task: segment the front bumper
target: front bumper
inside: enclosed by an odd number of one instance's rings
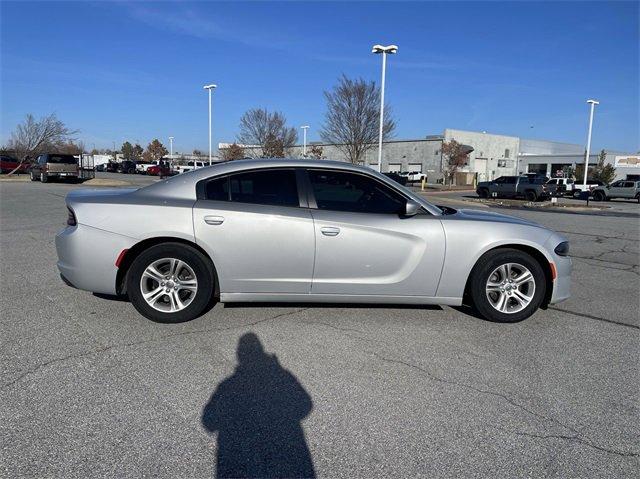
[[[136,241],[135,239],[102,230],[84,225],[80,225],[67,227],[56,235],[55,241],[58,258],[57,266],[60,273],[68,283],[79,289],[110,295],[116,294],[116,277],[118,268],[114,264],[121,250],[130,248]]]

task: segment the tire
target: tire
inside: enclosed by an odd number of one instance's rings
[[[478,192],[478,196],[481,198],[485,199],[489,197],[489,190],[485,188],[481,188]]]
[[[179,243],[163,243],[149,248],[136,257],[129,270],[127,276],[126,290],[130,300],[137,311],[145,317],[155,322],[166,323],[176,323],[189,321],[201,315],[210,303],[214,290],[214,281],[213,266],[205,256],[193,247]],[[172,260],[180,260],[185,266],[181,266],[177,272],[183,280],[183,284],[194,276],[197,283],[195,292],[187,288],[179,289],[175,286],[171,289],[173,281],[169,270]],[[150,265],[155,265],[156,271],[167,275],[163,279],[170,278],[165,282],[156,281],[144,273]],[[152,305],[144,298],[143,287],[146,293],[158,291]],[[178,303],[173,299],[177,294],[180,301],[186,303],[182,309],[173,307]]]
[[[135,174],[136,171],[135,168],[130,168],[132,169],[129,169],[128,173],[131,174]]]
[[[33,181],[38,181],[38,179],[34,174],[32,170],[30,173],[30,180]]]
[[[40,173],[40,182],[43,183],[47,183],[48,181],[48,176],[46,174],[42,173]]]
[[[637,194],[636,194],[635,198],[640,205],[640,193],[639,193]]]
[[[606,195],[601,191],[596,191],[593,195],[593,200],[596,201],[605,201],[606,199]]]
[[[507,248],[500,248],[488,252],[480,258],[472,270],[469,280],[469,294],[474,307],[481,316],[490,321],[505,323],[519,322],[531,316],[541,305],[546,293],[546,280],[544,272],[539,262],[529,254],[519,250]],[[504,278],[500,275],[496,276],[496,271],[505,264],[510,264],[511,278],[523,275],[525,268],[531,275],[531,280],[516,287],[517,294],[506,290],[502,292],[496,286],[492,292],[487,291],[489,279],[494,283],[501,284]],[[518,299],[517,293],[531,298],[526,305]],[[500,311],[500,300],[503,296],[506,300],[503,307]],[[513,287],[515,283],[505,283],[509,287]]]
[[[575,199],[579,199],[581,192],[581,190],[574,190],[573,194],[572,192],[572,197]]]
[[[527,201],[534,202],[538,199],[536,192],[532,190],[527,190],[525,193],[525,197]]]

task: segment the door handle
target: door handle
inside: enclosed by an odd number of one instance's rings
[[[322,234],[326,236],[336,236],[340,233],[340,229],[336,227],[322,227],[321,230]]]
[[[221,225],[224,221],[225,218],[221,216],[217,216],[209,215],[204,217],[205,224],[206,223],[210,225]]]

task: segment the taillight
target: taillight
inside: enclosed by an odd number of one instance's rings
[[[75,226],[77,225],[77,221],[75,215],[75,214],[71,208],[67,207],[68,211],[67,225],[71,226]]]

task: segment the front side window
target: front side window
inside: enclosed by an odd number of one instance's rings
[[[620,187],[622,186],[622,182],[620,181],[616,181],[618,182],[614,182],[611,186],[612,187]]]
[[[255,204],[298,207],[299,203],[295,172],[291,170],[267,170],[234,174],[221,178],[211,180],[206,183],[205,196],[207,200],[220,201],[228,201]]]
[[[404,211],[406,200],[398,193],[374,179],[364,175],[345,172],[318,170],[309,170],[309,176],[318,209],[327,210],[363,213],[392,214],[398,214]]]

